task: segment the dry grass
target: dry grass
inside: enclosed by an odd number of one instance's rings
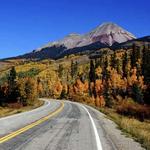
[[[116,113],[115,110],[106,108],[102,108],[101,111],[104,113],[111,119],[115,122],[117,123],[120,128],[121,129],[129,135],[127,136],[132,136],[135,140],[142,144],[142,146],[146,148],[148,150],[150,150],[150,120],[146,120],[143,122],[138,121],[140,120],[135,119],[122,116]]]
[[[121,128],[122,128],[127,132],[131,134],[133,134],[131,135],[137,139],[137,141],[138,141],[145,147],[148,149],[150,149],[150,122],[146,121],[148,122],[141,122],[137,120],[133,119],[125,118],[123,119],[122,119],[120,124]]]
[[[27,111],[37,108],[43,105],[44,102],[42,101],[38,101],[32,106],[27,106],[20,108],[16,109],[18,108],[1,107],[0,108],[0,118],[3,117],[15,114]]]
[[[16,71],[19,72],[23,72],[28,71],[33,68],[35,68],[39,70],[44,70],[48,67],[46,66],[48,65],[36,62],[32,62],[25,64],[16,66]]]

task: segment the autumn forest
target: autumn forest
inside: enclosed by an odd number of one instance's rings
[[[100,107],[115,107],[118,113],[125,115],[132,116],[142,120],[145,118],[149,118],[150,114],[149,108],[150,100],[149,102],[150,96],[150,50],[148,45],[138,46],[133,43],[132,49],[124,50],[124,49],[113,51],[108,48],[102,49],[98,51],[98,53],[90,55],[88,59],[83,55],[72,55],[66,56],[58,61],[46,60],[34,62],[28,61],[29,62],[23,61],[19,62],[16,67],[12,67],[3,73],[1,77],[0,94],[0,104],[5,106],[9,103],[18,103],[23,106],[28,105],[32,105],[36,101],[38,97],[49,97],[59,99],[69,99],[75,101],[82,102],[93,106]]]

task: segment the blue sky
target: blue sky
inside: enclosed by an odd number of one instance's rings
[[[3,58],[17,55],[32,51],[33,49],[37,48],[50,41],[53,41],[61,38],[68,34],[73,32],[80,33],[86,33],[100,24],[104,22],[113,22],[121,26],[138,37],[141,37],[146,35],[150,35],[150,1],[148,0],[98,0],[1,0],[0,3],[0,58]]]

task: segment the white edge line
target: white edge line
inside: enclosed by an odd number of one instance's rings
[[[89,117],[91,121],[93,128],[95,136],[97,148],[97,150],[102,150],[102,146],[99,135],[98,136],[98,132],[96,126],[92,117],[88,110],[85,106],[81,105],[88,114]]]

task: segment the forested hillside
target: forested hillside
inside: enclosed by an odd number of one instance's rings
[[[55,61],[49,60],[37,61],[33,62],[29,61],[28,62],[24,61],[15,67],[2,73],[1,76],[1,81],[0,92],[1,104],[9,102],[17,102],[21,103],[25,105],[32,102],[36,97],[40,97],[65,98],[86,103],[92,105],[99,107],[105,107],[103,106],[111,107],[118,106],[117,109],[118,112],[126,115],[134,115],[132,112],[132,109],[140,109],[143,113],[144,118],[150,116],[146,104],[150,104],[150,59],[150,50],[149,45],[137,45],[133,44],[132,48],[126,50],[122,49],[114,51],[107,48],[98,50],[90,55],[71,55]],[[137,117],[142,114],[138,112],[138,110],[133,110],[135,114],[136,111],[137,111]],[[131,109],[129,114],[125,111]],[[31,102],[27,102],[29,98]]]

